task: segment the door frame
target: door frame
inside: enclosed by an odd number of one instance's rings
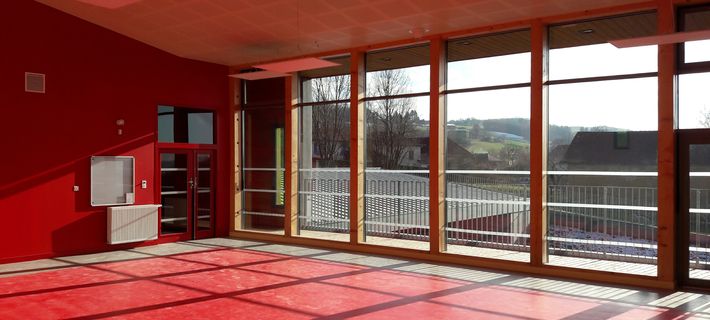
[[[690,264],[689,259],[689,247],[690,241],[689,237],[690,225],[689,217],[690,201],[690,175],[689,177],[690,146],[697,144],[705,144],[710,145],[710,129],[680,129],[676,131],[676,141],[677,169],[676,174],[678,186],[677,185],[676,238],[675,244],[676,254],[676,276],[677,282],[680,287],[688,287],[695,288],[710,289],[710,280],[696,279],[690,278],[689,271]]]
[[[209,153],[211,156],[211,179],[210,184],[211,192],[210,203],[211,209],[210,226],[209,230],[197,231],[196,224],[198,217],[197,213],[196,188],[188,189],[187,200],[188,214],[187,225],[187,231],[183,233],[162,234],[162,224],[160,220],[162,216],[162,206],[159,210],[158,220],[158,237],[163,240],[170,241],[182,241],[200,239],[214,237],[216,234],[216,207],[217,149],[217,145],[206,145],[182,143],[156,143],[155,174],[155,197],[162,203],[162,186],[161,153],[167,153],[186,154],[188,159],[187,164],[188,173],[187,178],[197,179],[197,155],[201,153]]]

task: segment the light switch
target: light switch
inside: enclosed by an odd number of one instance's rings
[[[147,189],[147,182],[146,180],[142,180],[141,183],[141,188],[143,189]]]
[[[79,186],[75,185],[74,187],[73,185],[73,190],[74,192],[78,192],[79,190]]]

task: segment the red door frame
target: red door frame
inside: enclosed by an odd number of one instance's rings
[[[188,159],[187,164],[188,173],[186,177],[196,179],[197,174],[196,167],[197,155],[201,153],[209,153],[211,156],[211,181],[210,186],[211,190],[210,205],[211,208],[210,229],[197,232],[195,225],[197,219],[195,195],[194,189],[189,189],[187,195],[187,208],[188,206],[187,228],[186,233],[162,234],[162,224],[160,220],[162,216],[162,208],[159,209],[158,222],[158,234],[160,239],[166,242],[177,241],[182,241],[214,237],[216,233],[216,193],[217,149],[217,145],[208,145],[181,143],[156,143],[155,172],[155,196],[162,204],[162,195],[161,197],[162,186],[161,153],[167,153],[186,154]]]

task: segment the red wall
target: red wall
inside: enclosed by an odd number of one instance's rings
[[[228,94],[227,67],[180,58],[38,3],[25,0],[5,0],[0,15],[0,111],[0,222],[0,262],[100,251],[127,247],[106,245],[106,208],[89,206],[89,156],[94,155],[131,155],[136,157],[136,204],[160,203],[160,199],[155,197],[155,141],[157,137],[157,109],[158,104],[214,109],[217,117],[218,166],[217,223],[218,236],[228,233],[228,145]],[[24,72],[37,72],[47,74],[46,94],[24,93]],[[125,119],[124,135],[117,135],[116,119]],[[140,180],[148,180],[148,189],[140,189]],[[73,185],[80,186],[80,192],[72,192]]]

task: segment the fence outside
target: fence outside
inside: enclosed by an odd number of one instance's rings
[[[564,185],[548,185],[548,232],[546,236],[549,254],[600,259],[655,264],[657,252],[657,189],[647,187]],[[446,171],[446,227],[448,244],[482,247],[516,251],[529,251],[530,197],[528,172],[514,172]],[[380,170],[367,168],[365,191],[365,217],[366,235],[392,238],[429,241],[429,185],[428,170]],[[349,169],[302,169],[301,175],[299,227],[304,230],[312,230],[343,233],[349,233]],[[693,209],[691,213],[691,264],[706,265],[710,262],[710,209]],[[691,203],[710,204],[710,189],[691,189]]]

